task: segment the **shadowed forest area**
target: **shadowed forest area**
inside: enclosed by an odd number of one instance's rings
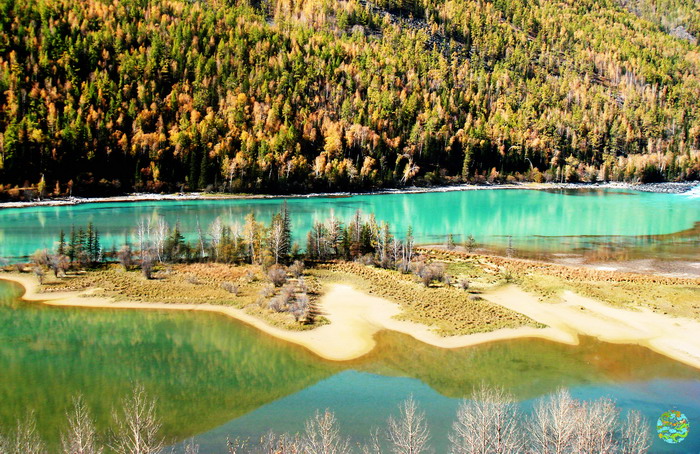
[[[112,194],[127,191],[207,190],[211,191],[286,193],[474,182],[535,181],[653,181],[698,179],[700,170],[699,55],[695,42],[699,14],[692,0],[617,2],[612,0],[556,1],[353,0],[168,1],[130,0],[120,1],[0,0],[0,181],[3,198],[28,199],[47,196]]]

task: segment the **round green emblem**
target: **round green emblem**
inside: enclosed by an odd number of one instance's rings
[[[689,423],[687,417],[679,411],[672,410],[664,413],[660,416],[657,422],[657,431],[660,439],[668,443],[674,444],[682,442],[687,437],[689,429]]]

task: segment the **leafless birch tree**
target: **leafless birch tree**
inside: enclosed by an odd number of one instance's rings
[[[269,232],[268,242],[270,251],[275,260],[275,264],[278,264],[284,252],[285,246],[285,229],[281,217],[274,216],[272,221]]]
[[[302,448],[302,442],[298,435],[292,436],[286,433],[279,435],[270,430],[260,439],[260,454],[300,454],[304,452]]]
[[[307,420],[305,427],[305,432],[302,441],[302,446],[304,454],[349,454],[351,450],[348,439],[343,438],[340,433],[340,428],[333,412],[327,409],[322,413],[317,411],[314,417]]]
[[[146,222],[142,219],[139,223],[137,227],[137,237],[139,245],[139,252],[142,261],[147,250],[150,249],[151,233],[151,228],[150,221]]]
[[[370,433],[370,437],[369,442],[361,447],[362,454],[384,454],[379,439],[379,429],[373,429]]]
[[[598,400],[590,402],[585,402],[579,406],[578,414],[575,420],[576,424],[576,439],[574,449],[578,454],[610,454],[617,451],[617,443],[615,439],[615,431],[618,424],[618,411],[614,403],[610,399],[602,398]]]
[[[161,425],[156,415],[156,400],[149,399],[144,388],[138,384],[134,389],[131,395],[124,400],[122,410],[113,414],[115,429],[111,446],[112,450],[119,454],[151,454],[160,452],[164,446],[164,441],[159,435]]]
[[[218,260],[219,253],[219,249],[223,232],[223,225],[221,221],[220,217],[217,217],[209,227],[209,235],[211,239],[210,242],[215,260]]]
[[[160,217],[157,222],[154,231],[153,237],[154,246],[158,262],[162,262],[163,260],[164,247],[170,230],[168,225],[164,218]]]
[[[523,447],[523,436],[519,426],[517,405],[513,398],[500,389],[494,389],[482,386],[474,394],[471,401],[464,401],[460,406],[457,413],[457,420],[453,425],[453,431],[449,436],[451,444],[451,453],[456,454],[504,454],[520,452]]]
[[[428,443],[430,435],[425,416],[423,412],[419,410],[416,402],[411,396],[399,406],[399,418],[390,417],[388,421],[387,438],[390,444],[391,450],[394,454],[417,454],[430,452],[430,448]]]
[[[200,249],[200,258],[203,260],[206,254],[205,247],[205,241],[204,234],[201,227],[200,223],[198,218],[197,223],[198,241]]]
[[[627,413],[625,421],[621,427],[621,445],[620,454],[642,454],[647,453],[651,445],[651,439],[648,428],[649,426],[648,422],[639,411],[634,410]]]
[[[73,407],[72,412],[67,415],[68,419],[68,431],[62,437],[62,446],[64,454],[101,454],[104,450],[97,444],[97,435],[93,421],[82,397],[79,395],[73,401]]]
[[[576,419],[579,414],[579,403],[571,397],[567,390],[561,390],[548,399],[540,401],[536,406],[528,425],[528,429],[530,436],[530,453],[535,454],[564,454],[569,452],[574,445],[576,434]]]
[[[47,450],[36,429],[36,421],[33,413],[29,413],[25,419],[17,422],[16,431],[4,439],[0,434],[0,451],[3,454],[46,454]]]

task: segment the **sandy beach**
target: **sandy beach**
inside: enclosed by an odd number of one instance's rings
[[[20,283],[25,289],[23,300],[41,302],[48,305],[94,308],[200,311],[219,313],[243,322],[277,338],[302,346],[323,358],[336,361],[352,360],[370,352],[375,347],[374,334],[381,330],[391,330],[407,334],[424,343],[442,348],[458,348],[494,341],[517,338],[541,338],[574,345],[578,343],[578,335],[592,336],[607,342],[639,344],[650,348],[659,353],[700,369],[700,337],[693,334],[700,332],[700,323],[689,319],[674,318],[643,309],[636,311],[621,309],[566,291],[561,304],[542,303],[534,296],[512,285],[482,295],[487,300],[523,314],[549,327],[545,328],[522,327],[468,335],[444,337],[437,334],[427,325],[395,319],[402,312],[399,305],[386,299],[369,295],[344,284],[330,284],[320,303],[320,308],[330,323],[308,331],[292,331],[278,328],[240,309],[225,306],[205,304],[171,304],[132,302],[115,302],[109,298],[91,295],[95,289],[81,292],[40,293],[40,285],[34,275],[4,274],[0,279]]]

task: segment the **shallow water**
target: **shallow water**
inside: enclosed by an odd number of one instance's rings
[[[472,233],[479,244],[503,249],[510,244],[518,251],[543,253],[599,251],[608,252],[630,251],[633,256],[697,259],[700,242],[700,200],[692,194],[664,194],[612,189],[546,191],[517,189],[504,189],[398,194],[359,195],[348,197],[316,197],[287,199],[292,218],[295,238],[304,247],[306,234],[315,220],[325,220],[332,212],[341,220],[348,221],[358,208],[366,214],[374,213],[379,221],[387,221],[401,237],[411,224],[418,244],[443,243],[447,234],[452,232],[459,243]],[[199,223],[205,230],[218,216],[227,224],[243,223],[246,213],[255,212],[259,220],[269,222],[272,214],[280,209],[283,199],[244,199],[82,204],[75,206],[0,209],[0,257],[12,259],[29,256],[38,248],[54,248],[61,228],[68,233],[72,226],[81,227],[92,221],[101,234],[103,247],[108,250],[123,245],[126,235],[132,238],[138,221],[163,217],[172,225],[179,222],[186,235],[193,239]]]
[[[30,410],[35,410],[40,433],[55,447],[65,423],[64,416],[72,396],[82,392],[102,431],[109,425],[110,412],[137,382],[158,398],[164,433],[172,442],[195,436],[202,453],[221,453],[227,436],[255,439],[272,427],[279,431],[302,431],[304,420],[318,409],[334,409],[345,433],[360,443],[374,426],[382,426],[401,400],[412,394],[427,413],[433,433],[433,445],[439,452],[445,452],[448,431],[460,398],[468,398],[473,388],[481,383],[504,387],[516,395],[526,412],[533,400],[565,386],[578,398],[613,397],[622,408],[640,408],[651,421],[670,408],[682,409],[692,421],[700,421],[700,372],[639,346],[606,344],[586,338],[576,347],[535,339],[511,340],[451,351],[429,346],[397,333],[379,332],[377,349],[356,361],[339,363],[321,360],[304,349],[279,341],[236,321],[214,314],[47,307],[18,300],[19,287],[2,283],[0,293],[0,426],[10,426]],[[656,442],[653,452],[700,452],[700,431],[692,431],[680,450]]]

